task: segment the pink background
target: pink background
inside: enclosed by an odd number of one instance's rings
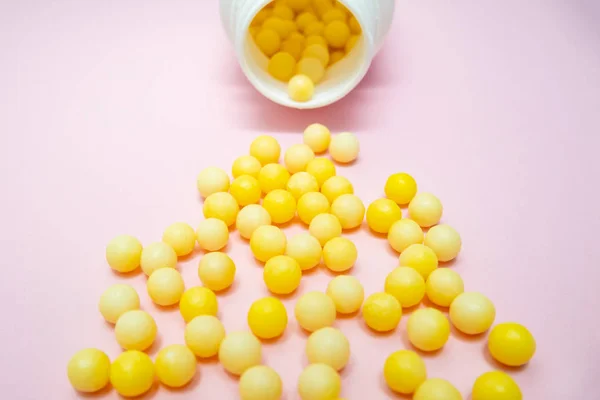
[[[181,220],[195,225],[203,218],[194,179],[201,168],[214,164],[229,170],[233,158],[247,152],[250,141],[259,133],[275,134],[284,148],[301,140],[300,133],[307,124],[320,121],[336,131],[353,130],[362,142],[360,160],[351,167],[339,167],[339,173],[351,179],[365,204],[381,196],[386,176],[400,170],[414,174],[422,190],[437,193],[445,207],[443,221],[457,227],[464,241],[463,251],[452,267],[463,275],[467,289],[485,292],[497,305],[497,322],[520,321],[537,337],[538,353],[528,367],[509,371],[522,388],[526,399],[590,399],[598,393],[600,338],[598,323],[599,206],[597,149],[600,144],[600,7],[593,1],[400,1],[390,38],[366,79],[349,97],[324,110],[304,112],[283,109],[260,97],[241,75],[220,25],[217,0],[140,1],[3,1],[0,7],[0,90],[2,258],[0,387],[2,399],[81,399],[70,387],[65,372],[67,360],[81,347],[96,346],[115,358],[121,350],[97,310],[98,297],[108,285],[124,281],[138,288],[144,308],[155,316],[161,337],[150,352],[153,357],[162,345],[182,342],[183,322],[177,309],[159,310],[147,298],[144,275],[118,277],[104,263],[104,245],[116,234],[131,233],[146,243],[158,240],[167,224]],[[343,372],[343,396],[351,400],[396,398],[383,384],[381,369],[389,352],[408,347],[403,321],[395,333],[381,336],[368,332],[360,318],[336,320],[351,342],[352,360]],[[454,333],[441,353],[424,356],[430,376],[450,379],[467,398],[475,377],[497,367],[485,350],[486,337],[468,338]],[[239,267],[234,288],[220,297],[220,317],[229,331],[247,328],[245,318],[249,302],[267,294],[260,269],[236,233],[227,250]],[[303,351],[305,338],[293,318],[280,341],[264,345],[264,361],[282,374],[286,400],[296,399],[296,380],[306,361]],[[397,257],[384,241],[363,230],[349,235],[359,245],[359,259],[352,273],[363,282],[367,294],[382,290],[384,277],[396,264]],[[184,392],[156,388],[145,398],[237,398],[237,384],[214,360],[200,363],[198,377]],[[297,296],[309,290],[324,290],[332,275],[322,269],[306,275],[296,295],[284,301],[291,313]],[[179,265],[188,287],[197,285],[198,253]],[[116,399],[115,390],[105,390],[97,398]]]

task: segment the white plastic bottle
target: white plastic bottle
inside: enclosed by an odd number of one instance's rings
[[[310,101],[303,103],[294,102],[288,96],[286,84],[272,78],[266,71],[268,60],[256,46],[249,33],[249,27],[255,15],[272,0],[220,0],[221,19],[229,38],[233,45],[240,67],[252,85],[262,94],[276,103],[293,108],[319,108],[333,103],[345,96],[356,87],[366,74],[374,57],[379,50],[391,26],[395,0],[338,0],[352,12],[362,28],[362,37],[349,55],[329,68],[325,79],[317,85],[314,96]]]

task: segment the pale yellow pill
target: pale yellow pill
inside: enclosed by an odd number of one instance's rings
[[[225,192],[229,189],[230,181],[229,177],[225,171],[217,167],[207,167],[200,172],[197,178],[197,187],[200,193],[204,198],[214,193],[221,192]]]
[[[317,157],[308,163],[305,171],[316,177],[319,186],[321,187],[326,180],[336,175],[336,170],[335,166],[332,161],[326,158],[322,157]]]
[[[315,153],[320,153],[324,152],[328,149],[331,139],[331,134],[329,129],[325,126],[321,124],[316,123],[310,125],[304,130],[303,135],[303,142],[309,146]]]
[[[346,194],[353,194],[354,190],[352,185],[350,181],[346,178],[339,176],[332,176],[323,183],[321,187],[321,191],[327,198],[331,204],[340,196]]]
[[[354,266],[358,255],[356,246],[351,240],[341,237],[335,237],[326,242],[323,248],[323,257],[326,267],[335,272],[343,272],[348,270]]]
[[[221,343],[219,350],[219,360],[225,370],[235,375],[240,375],[250,368],[260,364],[262,360],[262,350],[260,341],[250,332],[240,331],[227,334]]]
[[[157,328],[155,321],[149,314],[141,310],[131,310],[120,316],[115,325],[115,336],[117,341],[121,347],[127,350],[136,350],[143,351],[150,347],[156,338]]]
[[[236,271],[236,267],[234,262],[227,254],[220,252],[213,252],[207,254],[201,258],[198,268],[198,275],[204,286],[214,291],[220,291],[226,289],[231,286],[234,280]]]
[[[342,163],[349,163],[355,160],[358,156],[360,149],[358,140],[354,134],[348,132],[344,132],[334,136],[331,140],[329,147],[329,153],[335,161]]]
[[[393,223],[389,230],[387,239],[391,247],[398,252],[402,252],[411,245],[423,243],[424,236],[422,228],[414,221],[410,219],[403,219]]]
[[[297,172],[290,177],[286,186],[286,190],[291,193],[294,198],[298,200],[305,194],[311,192],[319,192],[319,186],[317,181],[315,177],[306,172]]]
[[[314,159],[315,155],[311,148],[305,144],[295,144],[288,148],[285,153],[284,158],[284,162],[286,167],[291,174],[296,174],[294,173],[305,171],[307,164]]]
[[[436,254],[439,261],[446,262],[456,258],[456,257],[460,251],[462,243],[459,233],[447,224],[441,224],[432,227],[427,233],[424,242],[424,244],[432,249]]]
[[[337,50],[330,53],[330,57],[329,66],[330,66],[338,62],[344,58],[346,54],[345,52],[340,50]]]
[[[304,75],[309,77],[314,84],[319,83],[323,78],[325,74],[325,67],[319,59],[312,57],[303,57],[298,63],[296,67],[296,73]]]
[[[89,348],[78,351],[70,360],[67,367],[67,373],[69,381],[75,390],[84,393],[91,393],[99,391],[108,384],[110,376],[110,360],[104,352],[94,348]]]
[[[239,210],[239,206],[232,194],[225,192],[218,192],[207,197],[204,202],[203,209],[204,218],[216,218],[222,220],[228,226],[234,225]]]
[[[317,35],[313,35],[306,37],[305,44],[306,48],[307,47],[314,44],[318,44],[324,46],[322,47],[326,47],[328,46],[327,42],[323,36]]]
[[[268,164],[274,163],[278,162],[280,156],[281,148],[278,142],[274,137],[267,135],[261,135],[253,140],[250,146],[250,155],[254,157],[264,166]]]
[[[209,218],[200,222],[196,231],[196,239],[201,249],[209,251],[216,251],[224,248],[227,244],[229,237],[229,231],[226,223],[219,219],[215,218]]]
[[[240,400],[280,400],[282,393],[282,382],[280,377],[275,370],[267,366],[259,365],[248,369],[241,375],[239,385]]]
[[[351,35],[350,27],[343,21],[335,20],[327,24],[323,32],[323,35],[331,47],[341,49],[339,48],[344,48]]]
[[[408,267],[398,267],[388,274],[385,281],[385,292],[391,294],[398,300],[402,307],[411,307],[420,303],[425,294],[425,282],[423,278],[415,269]]]
[[[439,199],[431,193],[417,193],[409,203],[408,210],[410,217],[422,227],[430,227],[436,224],[440,221],[443,211],[442,205]]]
[[[178,222],[167,227],[163,234],[162,241],[170,245],[175,251],[178,257],[185,256],[191,253],[194,249],[196,242],[196,235],[194,229],[188,224],[182,222]]]
[[[413,346],[423,351],[435,351],[440,349],[444,346],[448,339],[450,334],[450,325],[445,315],[435,308],[423,308],[414,311],[409,317],[407,325],[407,333],[409,340]]]
[[[287,243],[287,240],[285,235],[281,229],[275,226],[268,225],[264,225],[256,228],[250,239],[250,247],[253,254],[258,261],[266,262],[273,257],[284,254]]]
[[[305,58],[314,58],[318,59],[321,63],[323,67],[327,66],[329,62],[329,52],[327,47],[318,44],[314,44],[308,46],[304,49],[302,57]]]
[[[288,88],[288,93],[291,99],[297,102],[306,102],[312,99],[314,92],[314,84],[308,76],[304,75],[296,75],[289,81]]]
[[[449,382],[443,379],[437,378],[431,378],[424,381],[417,389],[414,394],[413,400],[463,400],[461,393]]]
[[[464,292],[464,284],[462,279],[458,273],[448,268],[438,268],[431,273],[428,278],[426,284],[426,293],[430,301],[437,305],[445,307],[449,307],[453,300],[460,294]]]
[[[153,272],[147,280],[147,291],[153,302],[161,306],[169,306],[178,303],[185,289],[184,281],[180,273],[176,270],[172,268],[161,268]]]
[[[156,242],[145,247],[142,251],[140,265],[144,273],[149,276],[156,270],[160,268],[175,268],[177,263],[177,255],[171,246],[163,242]]]
[[[322,363],[330,366],[338,371],[344,368],[348,362],[350,355],[350,343],[344,334],[338,329],[331,327],[324,327],[312,333],[307,340],[305,351],[310,364]]]
[[[277,163],[271,163],[262,167],[258,179],[261,190],[265,194],[277,189],[285,189],[288,181],[290,177],[290,175],[286,168],[282,165]]]
[[[98,307],[100,312],[106,321],[114,324],[123,313],[132,310],[139,309],[140,304],[140,300],[138,295],[134,288],[128,285],[122,284],[115,284],[106,289],[103,293],[100,298]]]
[[[365,215],[365,208],[363,202],[355,194],[342,194],[335,199],[331,205],[331,213],[337,217],[343,229],[352,229],[360,226],[361,225]]]
[[[302,195],[299,199],[297,205],[297,213],[300,220],[306,224],[310,224],[315,217],[320,214],[329,212],[330,206],[329,202],[325,196],[319,192],[309,192]]]
[[[320,263],[322,254],[322,248],[318,240],[318,239],[307,233],[300,233],[290,238],[287,242],[285,253],[285,255],[293,258],[299,265],[302,270],[308,270],[314,268]]]
[[[179,344],[175,344],[162,348],[156,356],[155,364],[156,376],[161,383],[167,386],[174,388],[182,387],[189,383],[195,376],[197,368],[197,363],[195,355],[187,346]]]
[[[237,157],[232,166],[232,174],[234,178],[244,175],[249,175],[258,178],[258,175],[262,166],[258,160],[255,157],[248,155]]]
[[[324,293],[315,291],[311,292],[308,292],[301,296],[296,303],[294,311],[296,319],[301,327],[307,331],[312,332],[325,327],[333,325],[336,317],[336,309],[335,304],[331,298]]]
[[[337,372],[330,366],[326,364],[311,364],[304,369],[299,378],[298,383],[298,390],[301,400],[325,400],[338,398],[341,391],[341,380]]]
[[[412,244],[400,254],[399,261],[399,265],[413,268],[422,275],[423,279],[427,279],[430,274],[438,268],[438,261],[434,251],[422,244]]]
[[[494,321],[496,312],[493,304],[487,297],[480,293],[476,292],[464,292],[457,296],[452,302],[450,306],[449,313],[450,320],[457,329],[464,333],[474,335],[482,333],[488,330],[492,325]]]
[[[139,240],[132,236],[128,235],[119,235],[112,239],[107,245],[105,254],[107,262],[112,269],[118,272],[126,273],[135,270],[140,265],[140,261],[143,248]]]
[[[313,218],[309,225],[309,233],[320,241],[320,243],[323,247],[331,239],[341,236],[342,228],[340,222],[335,215],[327,213],[322,213]]]
[[[286,82],[293,76],[296,68],[296,60],[292,54],[285,52],[281,51],[272,56],[272,57],[269,61],[267,69],[270,75],[276,79]]]
[[[242,237],[249,240],[254,231],[260,226],[271,224],[271,218],[268,212],[260,205],[256,204],[252,204],[242,208],[238,214],[236,221],[236,228]]]
[[[225,336],[225,330],[222,324],[215,316],[209,315],[201,315],[192,319],[186,326],[184,336],[186,345],[193,351],[196,356],[203,358],[215,356],[218,352],[221,343]]]
[[[364,288],[358,279],[352,276],[346,275],[341,275],[332,279],[327,286],[327,295],[334,301],[337,312],[344,314],[350,314],[359,310],[364,300]]]

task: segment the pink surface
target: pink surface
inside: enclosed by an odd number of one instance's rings
[[[150,352],[153,357],[162,345],[182,342],[183,323],[177,309],[159,310],[147,298],[144,275],[121,277],[111,272],[104,261],[104,245],[116,234],[131,233],[146,243],[158,240],[167,224],[181,220],[195,225],[203,218],[194,180],[200,168],[214,164],[228,169],[236,156],[246,153],[254,135],[267,132],[276,136],[284,148],[301,140],[299,133],[308,124],[319,120],[335,130],[354,130],[361,140],[361,158],[353,167],[339,167],[339,173],[351,179],[365,204],[381,196],[386,176],[395,171],[407,171],[416,176],[420,189],[438,194],[445,207],[443,221],[459,229],[465,248],[452,267],[463,275],[467,289],[485,292],[497,305],[497,322],[520,321],[537,336],[538,352],[528,367],[510,371],[528,399],[591,399],[598,390],[600,339],[597,316],[599,203],[597,150],[600,143],[600,40],[598,7],[591,1],[479,2],[401,1],[388,42],[365,81],[346,99],[325,110],[300,112],[279,108],[260,97],[240,74],[219,24],[217,1],[37,1],[3,2],[0,6],[0,103],[2,214],[1,340],[4,349],[0,362],[1,399],[81,399],[69,386],[64,369],[69,357],[81,347],[96,346],[114,358],[120,351],[112,331],[97,311],[98,296],[110,283],[127,282],[139,289],[144,309],[155,315],[161,336]],[[381,370],[388,353],[408,346],[404,330],[406,317],[394,334],[376,335],[367,330],[360,318],[336,320],[352,345],[352,360],[343,372],[343,396],[349,399],[384,399],[396,397],[384,386]],[[498,367],[485,352],[485,336],[472,339],[453,334],[442,353],[424,356],[430,376],[450,379],[467,398],[475,377]],[[219,297],[221,318],[228,331],[247,329],[245,317],[249,302],[266,294],[260,267],[253,261],[248,246],[235,235],[227,250],[239,266],[234,288]],[[306,361],[302,348],[306,338],[292,317],[284,338],[264,346],[264,362],[282,373],[286,400],[296,399],[295,382]],[[359,260],[352,273],[363,282],[367,294],[382,290],[384,277],[398,263],[385,241],[363,230],[349,235],[359,245]],[[200,363],[198,379],[183,392],[155,389],[147,398],[234,399],[238,386],[214,360]],[[306,275],[297,293],[284,301],[290,313],[299,294],[312,290],[324,290],[331,277],[323,268]],[[178,265],[188,286],[197,285],[198,253]],[[114,390],[106,390],[98,398],[117,398]]]

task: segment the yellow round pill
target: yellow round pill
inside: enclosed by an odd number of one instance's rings
[[[430,227],[436,224],[440,221],[443,211],[442,205],[439,199],[431,193],[417,193],[409,203],[408,210],[410,217],[422,227]]]
[[[338,397],[341,391],[341,380],[338,373],[330,365],[319,363],[311,364],[304,369],[299,378],[298,383],[298,390],[301,400],[323,400],[334,399]]]
[[[113,362],[110,369],[110,380],[111,384],[120,395],[127,397],[132,397],[139,396],[147,392],[153,386],[155,379],[155,367],[152,361],[148,355],[142,352],[134,350],[122,352]]]
[[[329,153],[334,160],[340,163],[349,163],[354,161],[358,156],[360,149],[358,140],[354,134],[348,132],[344,132],[332,137],[329,149]]]
[[[305,48],[302,54],[302,58],[305,59],[311,58],[316,59],[320,61],[323,67],[325,67],[328,65],[330,57],[329,52],[327,47],[319,44],[313,44],[305,47]]]
[[[230,193],[236,201],[238,205],[242,207],[251,204],[255,204],[259,202],[261,197],[261,189],[257,179],[249,175],[243,175],[234,179],[230,187]]]
[[[250,332],[240,331],[227,334],[221,343],[219,350],[219,360],[225,370],[235,375],[240,375],[250,368],[260,364],[262,360],[262,350],[260,341]]]
[[[307,76],[315,84],[319,83],[325,75],[325,67],[319,59],[314,57],[302,57],[296,67],[296,73]]]
[[[272,293],[285,295],[291,293],[296,290],[300,283],[302,275],[301,269],[298,263],[291,257],[283,255],[278,255],[269,259],[264,266],[263,277],[265,283],[267,287]]]
[[[258,12],[254,17],[251,24],[253,26],[257,26],[262,25],[266,19],[272,16],[272,10],[268,8],[264,8]]]
[[[313,35],[306,37],[305,44],[305,46],[309,46],[314,44],[318,44],[324,46],[322,47],[326,47],[329,45],[328,44],[324,37],[319,35]]]
[[[239,390],[241,400],[280,400],[282,393],[282,382],[280,377],[275,370],[267,366],[262,365],[258,365],[247,369],[240,377]]]
[[[296,67],[296,60],[292,54],[286,52],[280,51],[272,56],[268,63],[267,69],[270,75],[274,78],[281,81],[287,82],[294,74]]]
[[[288,319],[287,312],[284,305],[279,299],[272,297],[267,297],[254,301],[249,309],[247,317],[248,324],[253,334],[262,339],[272,339],[282,335],[287,325]]]
[[[204,202],[203,209],[204,218],[216,218],[222,220],[228,226],[234,225],[239,210],[239,206],[235,198],[230,193],[224,192],[218,192],[207,197]]]
[[[333,8],[323,13],[322,17],[322,21],[326,24],[328,24],[333,21],[338,21],[345,22],[347,17],[346,13],[340,9],[336,8]]]
[[[305,47],[304,41],[304,37],[300,34],[300,36],[292,35],[282,43],[281,47],[281,51],[285,52],[293,56],[295,61],[299,61],[302,57],[302,53]]]
[[[326,267],[335,272],[343,272],[348,270],[354,266],[358,255],[356,246],[351,240],[341,237],[334,237],[326,242],[323,248],[323,257]]]
[[[197,187],[202,197],[207,197],[214,193],[221,192],[225,192],[229,189],[230,181],[229,177],[225,171],[217,167],[207,167],[200,172],[197,178]]]
[[[338,371],[344,368],[348,361],[350,356],[350,345],[345,335],[338,329],[331,327],[324,327],[312,333],[307,340],[305,349],[308,360],[310,364],[315,364],[320,363],[328,365]]]
[[[492,372],[487,372],[478,377],[473,385],[471,397],[472,400],[522,400],[523,397],[520,389],[516,382],[506,373],[499,371],[490,371]]]
[[[385,292],[390,294],[396,298],[402,307],[406,308],[414,306],[420,303],[425,294],[425,282],[423,278],[415,269],[408,267],[398,267],[388,274],[385,281]]]
[[[444,224],[434,226],[427,232],[424,242],[424,244],[433,250],[438,258],[439,261],[445,262],[454,259],[460,251],[462,245],[460,235],[451,226]]]
[[[338,50],[330,53],[330,57],[329,66],[330,66],[336,63],[344,58],[346,54],[345,53],[344,51]]]
[[[297,208],[298,216],[303,223],[310,224],[313,219],[319,214],[328,213],[330,209],[330,204],[325,195],[319,192],[309,192],[304,194],[298,199]]]
[[[176,269],[170,268],[162,268],[153,272],[147,280],[147,291],[153,302],[161,306],[169,306],[178,303],[185,289],[184,281],[180,273]]]
[[[310,78],[306,75],[298,74],[291,78],[288,84],[288,94],[290,98],[294,101],[299,102],[306,102],[312,99],[315,89],[314,84]]]
[[[179,257],[185,256],[191,253],[194,249],[196,242],[196,234],[194,230],[189,224],[178,222],[167,227],[163,234],[162,241],[171,246]]]
[[[388,233],[391,226],[397,221],[402,220],[402,212],[400,208],[396,203],[389,199],[381,198],[372,202],[367,209],[366,216],[367,223],[370,229],[378,233]]]
[[[186,322],[190,321],[195,317],[202,315],[209,315],[216,316],[218,312],[218,303],[217,298],[213,291],[205,287],[201,287],[197,286],[186,290],[181,297],[179,305],[181,315]]]
[[[423,243],[424,237],[422,228],[414,221],[410,219],[401,219],[392,224],[388,232],[388,242],[393,249],[402,254],[402,252],[411,245]]]
[[[346,43],[344,49],[346,54],[350,53],[354,48],[358,42],[361,38],[361,36],[359,35],[351,35],[347,42]]]
[[[335,166],[332,161],[326,158],[316,158],[307,164],[306,172],[307,172],[315,177],[320,187],[330,178],[336,175],[336,170]]]
[[[268,212],[261,205],[255,204],[251,204],[241,209],[236,219],[236,227],[242,237],[249,240],[254,231],[260,226],[271,224],[271,218]]]
[[[460,294],[464,292],[464,284],[462,279],[458,273],[448,268],[438,268],[431,273],[427,279],[426,284],[426,294],[431,302],[437,305],[445,307],[449,307],[453,300]]]
[[[365,208],[363,202],[355,194],[341,194],[331,203],[331,213],[337,217],[343,229],[352,229],[360,226],[361,225],[365,215]]]
[[[294,29],[298,29],[295,25],[290,23],[291,21],[281,18],[277,16],[272,16],[267,18],[262,25],[262,29],[271,29],[275,31],[281,40],[284,40],[288,38]]]
[[[273,7],[272,11],[272,15],[276,16],[285,20],[290,20],[294,19],[294,12],[291,8],[286,5],[282,4],[277,4]]]
[[[121,347],[127,350],[137,350],[142,351],[148,349],[152,344],[156,338],[157,328],[155,321],[147,312],[140,310],[132,310],[126,312],[120,316],[115,325],[115,336],[117,341]]]
[[[304,29],[304,33],[306,36],[317,35],[322,35],[324,32],[325,28],[325,24],[321,21],[314,21],[309,23],[308,23]]]
[[[300,233],[290,238],[287,242],[285,253],[285,255],[294,258],[302,270],[308,270],[317,266],[320,262],[322,254],[322,248],[318,240],[308,233]]]
[[[450,325],[447,319],[442,312],[434,308],[423,308],[414,311],[408,318],[407,329],[408,338],[412,345],[423,351],[434,351],[442,348],[448,340],[450,333]]]
[[[256,228],[250,239],[250,244],[251,250],[256,259],[263,262],[266,262],[273,257],[284,254],[287,242],[286,236],[278,227],[270,225],[264,225]]]
[[[331,47],[340,49],[345,47],[346,43],[350,39],[351,33],[349,26],[343,21],[334,20],[326,25],[324,30],[323,35]]]
[[[286,186],[287,191],[291,193],[293,197],[297,200],[306,193],[319,191],[319,187],[315,177],[311,175],[306,172],[297,172],[290,177]]]
[[[427,374],[425,364],[419,355],[413,351],[405,350],[400,350],[391,354],[386,360],[384,366],[384,377],[387,384],[393,391],[404,394],[411,394],[426,380]]]
[[[494,359],[503,364],[514,367],[520,366],[529,362],[535,353],[536,349],[536,343],[534,337],[527,328],[520,324],[516,323],[502,323],[497,325],[492,329],[488,339],[488,348]]]
[[[323,213],[315,216],[311,221],[309,225],[309,233],[319,240],[320,244],[323,246],[333,238],[341,236],[342,228],[338,219],[333,214]]]
[[[400,205],[409,204],[416,194],[417,192],[417,186],[416,182],[412,176],[406,173],[396,173],[387,178],[385,186],[385,196]]]
[[[332,279],[328,284],[326,293],[334,302],[337,312],[344,314],[350,314],[358,311],[362,305],[364,298],[364,290],[362,285],[358,279],[352,276],[346,275],[341,275]]]
[[[400,254],[399,261],[399,265],[414,268],[426,280],[431,273],[437,269],[438,265],[438,261],[434,251],[422,244],[413,244],[408,247]]]
[[[197,364],[196,358],[194,354],[187,346],[179,344],[174,344],[166,347],[160,350],[156,357],[155,363],[156,375],[159,381],[164,385],[175,388],[183,387],[191,381],[196,374]]]
[[[290,177],[289,173],[285,167],[279,164],[271,163],[263,166],[259,174],[259,179],[258,179],[261,190],[265,194],[277,189],[285,189],[288,181]]]
[[[363,307],[362,314],[367,326],[378,332],[385,332],[393,330],[399,324],[402,314],[402,309],[400,303],[390,294],[382,292],[370,295],[365,301]]]
[[[461,393],[449,382],[446,380],[438,378],[431,378],[424,381],[417,389],[414,393],[413,400],[463,400]]]
[[[262,28],[256,35],[254,39],[257,45],[262,52],[268,57],[269,57],[276,53],[280,49],[281,43],[281,39],[278,33],[274,29]]]
[[[274,163],[278,162],[280,156],[281,148],[278,142],[274,137],[267,135],[260,135],[251,142],[250,149],[250,155],[254,157],[264,166],[268,164]]]
[[[144,273],[149,276],[156,270],[162,268],[175,268],[177,263],[177,255],[171,246],[163,242],[156,242],[145,247],[142,251],[140,265]]]
[[[312,291],[314,292],[308,292],[301,296],[296,303],[294,311],[296,319],[301,327],[307,331],[312,332],[325,327],[333,325],[336,317],[336,308],[332,299],[324,293]]]
[[[313,151],[308,145],[304,144],[296,144],[289,147],[286,151],[284,155],[284,162],[286,167],[291,174],[295,174],[298,172],[305,171],[307,165],[315,156]]]
[[[272,223],[283,224],[292,220],[296,213],[296,201],[292,194],[285,190],[281,189],[276,189],[266,194],[262,206],[270,213]]]
[[[232,259],[227,254],[220,252],[213,252],[205,255],[200,260],[198,268],[198,275],[203,285],[213,291],[220,291],[229,288],[232,284],[234,280],[236,271],[236,267]]]
[[[234,178],[244,175],[249,175],[258,178],[258,175],[262,166],[259,161],[255,157],[248,155],[237,157],[232,166],[232,174]]]
[[[107,262],[112,269],[118,272],[125,273],[135,270],[140,264],[141,255],[143,250],[141,243],[135,237],[128,235],[119,235],[112,239],[107,245],[105,254]]]
[[[224,248],[227,244],[229,237],[229,231],[227,225],[221,219],[213,218],[209,218],[200,222],[196,231],[196,239],[201,249],[208,251],[216,251]]]
[[[332,176],[323,183],[321,187],[321,192],[326,196],[330,203],[333,203],[335,199],[344,194],[353,194],[354,190],[352,185],[349,180],[343,177],[339,176]]]
[[[139,309],[140,303],[139,297],[135,289],[129,285],[121,284],[115,284],[106,289],[103,293],[100,298],[98,307],[100,312],[106,321],[114,324],[123,313],[132,310]]]
[[[493,324],[495,317],[495,308],[493,304],[487,297],[480,293],[476,292],[464,292],[457,296],[452,302],[450,306],[449,313],[450,320],[457,329],[464,333],[473,335],[482,333],[488,330]]]
[[[218,352],[220,345],[226,334],[222,324],[214,315],[200,315],[192,319],[186,326],[184,334],[185,342],[195,355],[202,358],[214,357]]]
[[[309,146],[315,153],[320,153],[324,152],[328,149],[331,139],[331,134],[329,129],[325,126],[321,124],[316,123],[310,125],[304,130],[303,135],[303,142]]]
[[[69,381],[75,390],[85,393],[91,393],[96,392],[102,389],[108,384],[110,375],[110,361],[108,356],[100,350],[92,348],[88,348],[79,351],[72,356],[67,366],[67,373]]]
[[[308,24],[318,21],[317,16],[310,12],[306,10],[311,0],[292,0],[291,2],[302,2],[306,4],[301,7],[295,8],[294,6],[290,5],[295,11],[300,12],[296,18],[296,24],[300,30],[304,30]]]

